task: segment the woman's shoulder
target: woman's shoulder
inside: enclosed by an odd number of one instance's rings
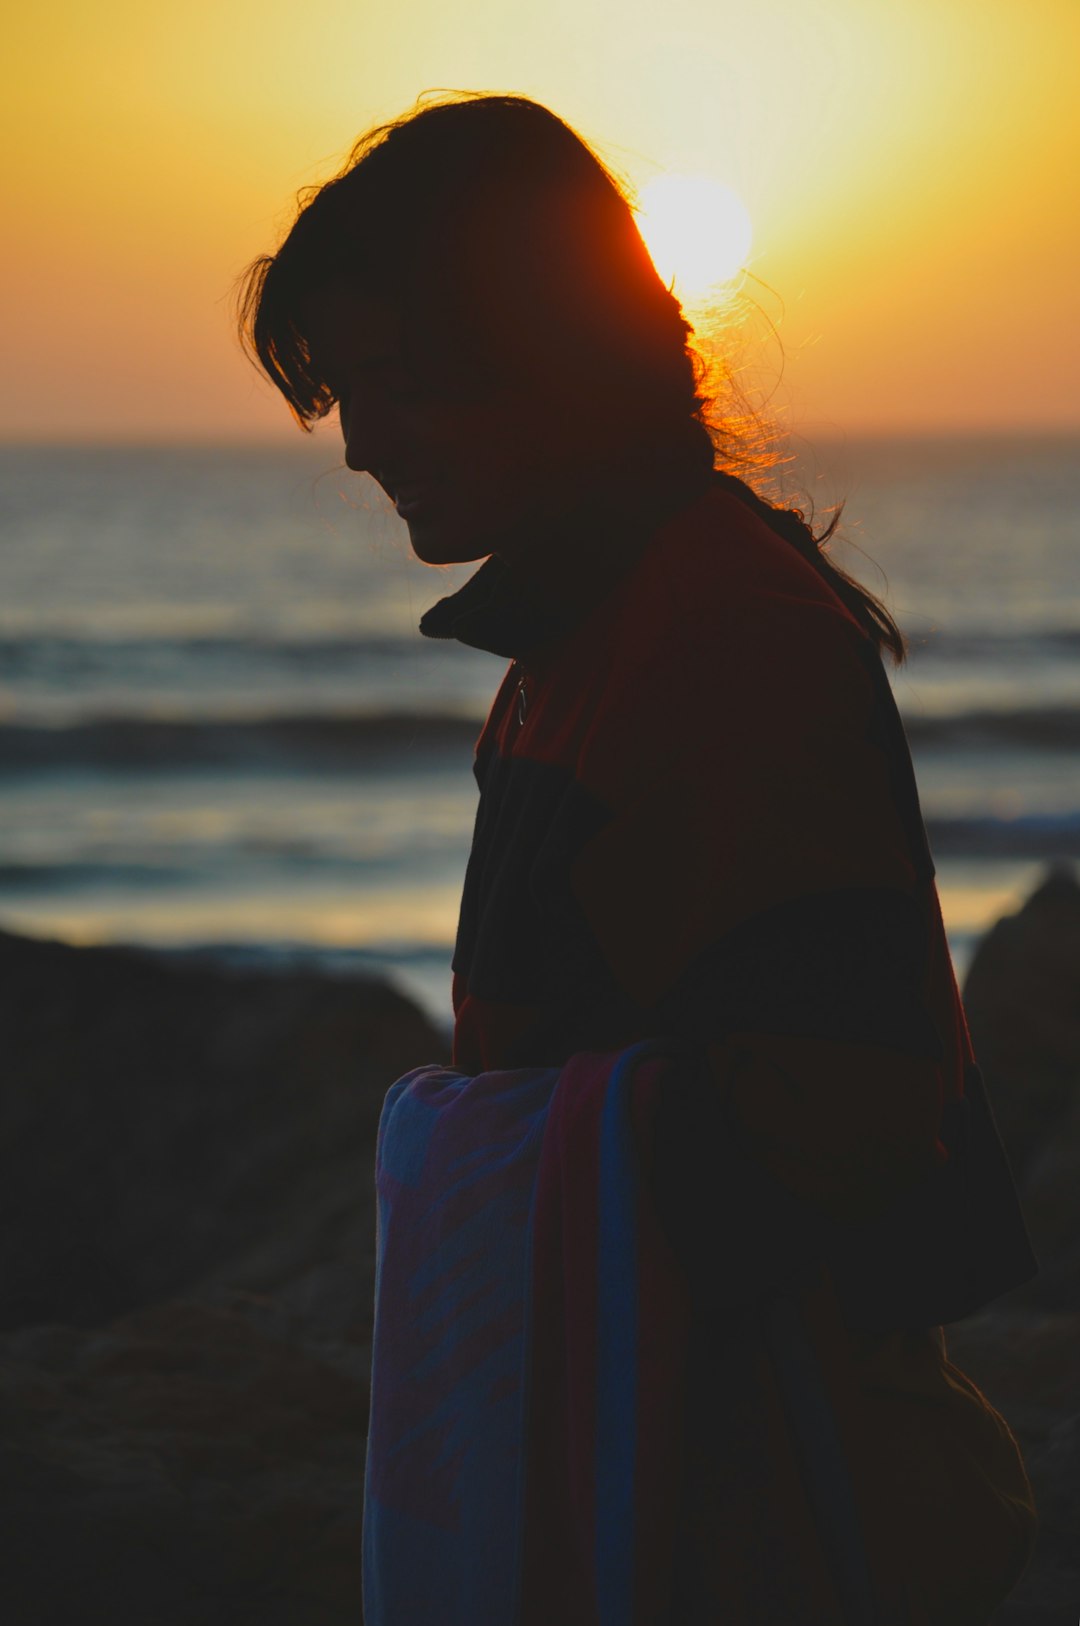
[[[753,664],[767,652],[782,664],[794,666],[828,660],[830,650],[841,660],[864,656],[870,640],[865,629],[814,564],[735,495],[719,486],[664,521],[622,587],[613,631],[627,642],[627,665],[676,668],[707,653],[713,669]]]
[[[669,518],[658,528],[636,574],[636,592],[653,606],[653,621],[667,615],[677,623],[712,615],[719,623],[744,616],[748,610],[759,616],[771,605],[795,604],[832,613],[861,633],[858,621],[810,559],[727,487],[717,485]]]
[[[810,562],[735,498],[712,493],[666,522],[621,589],[606,626],[598,631],[592,650],[595,665],[587,696],[589,723],[583,747],[585,765],[599,783],[639,774],[642,758],[694,776],[726,775],[733,760],[763,784],[786,762],[852,757],[855,748],[866,736],[878,698],[877,656],[873,640]]]

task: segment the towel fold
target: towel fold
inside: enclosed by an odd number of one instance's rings
[[[681,1471],[683,1380],[691,1319],[686,1281],[654,1214],[647,1165],[654,1112],[670,1058],[659,1040],[615,1052],[579,1052],[562,1068],[519,1069],[464,1075],[442,1066],[419,1067],[396,1082],[386,1096],[378,1134],[375,1316],[363,1536],[366,1626],[406,1626],[436,1619],[443,1626],[647,1626],[664,1619],[669,1603]]]

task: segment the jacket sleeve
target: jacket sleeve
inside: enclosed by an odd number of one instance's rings
[[[742,599],[723,613],[684,601],[658,638],[621,666],[618,682],[598,698],[580,776],[609,815],[577,857],[573,881],[576,897],[612,972],[650,1019],[651,1029],[695,1040],[708,1060],[706,1081],[699,1079],[667,1117],[658,1161],[682,1190],[672,1200],[686,1209],[692,1188],[717,1179],[718,1144],[724,1141],[729,1183],[747,1166],[770,1186],[785,1226],[853,1225],[871,1218],[947,1156],[937,1134],[941,1114],[943,1046],[926,1001],[927,899],[899,798],[870,661],[880,659],[853,618],[828,602],[760,595]]]

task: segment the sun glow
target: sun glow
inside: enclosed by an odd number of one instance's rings
[[[733,280],[745,264],[752,243],[752,228],[748,213],[740,197],[729,187],[706,175],[672,173],[659,176],[643,189],[637,222],[659,275],[669,284],[674,278],[676,294],[687,302],[707,296],[721,285]]]

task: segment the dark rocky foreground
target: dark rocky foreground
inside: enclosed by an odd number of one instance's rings
[[[416,1065],[447,1060],[445,1041],[409,1001],[379,981],[290,974],[236,974],[127,950],[77,949],[0,934],[0,996],[6,1080],[1,1102],[5,1222],[0,1233],[0,1620],[7,1626],[325,1626],[360,1622],[359,1539],[372,1312],[374,1139],[382,1100],[389,1083]]]
[[[0,1621],[19,1626],[360,1626],[359,1540],[372,1298],[374,1134],[386,1087],[412,1066],[446,1059],[445,1041],[407,1000],[382,983],[286,973],[234,973],[129,950],[75,949],[0,933],[0,995],[6,1068],[1,1103],[5,1221],[0,1237]],[[1080,1609],[1080,889],[1070,871],[1056,871],[982,942],[963,990],[974,1042],[1020,1187],[1042,1269],[1037,1281],[945,1331],[950,1358],[981,1386],[1020,1437],[1043,1521],[1036,1558],[994,1626],[1075,1626]]]

